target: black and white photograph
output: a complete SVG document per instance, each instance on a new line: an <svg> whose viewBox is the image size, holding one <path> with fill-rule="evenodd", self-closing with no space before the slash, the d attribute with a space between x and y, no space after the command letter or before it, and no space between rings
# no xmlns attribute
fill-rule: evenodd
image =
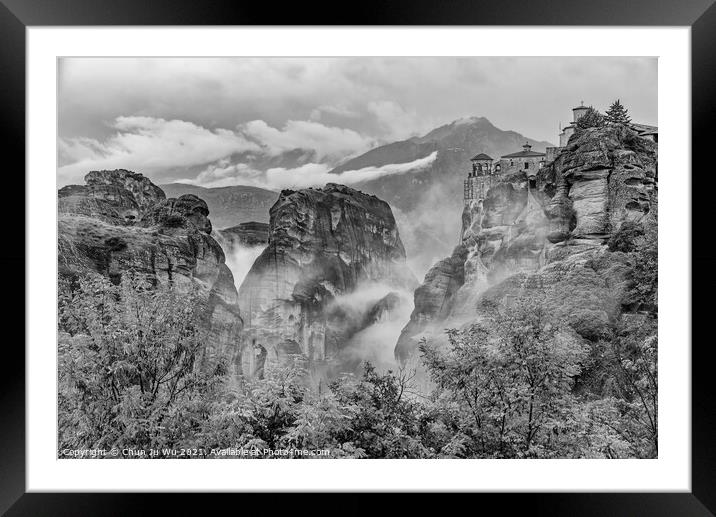
<svg viewBox="0 0 716 517"><path fill-rule="evenodd" d="M57 459L89 459L649 459L659 458L658 277L658 59L654 57L64 57L57 59Z"/></svg>

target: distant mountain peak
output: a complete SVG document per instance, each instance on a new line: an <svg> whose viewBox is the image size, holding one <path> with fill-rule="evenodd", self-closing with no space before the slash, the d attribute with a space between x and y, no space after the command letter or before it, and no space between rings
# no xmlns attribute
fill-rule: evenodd
<svg viewBox="0 0 716 517"><path fill-rule="evenodd" d="M487 124L492 125L490 121L486 117L480 116L470 116L466 117L462 117L453 121L448 125L457 126L455 125L476 124Z"/></svg>
<svg viewBox="0 0 716 517"><path fill-rule="evenodd" d="M441 126L430 132L431 133L441 129L454 131L478 129L493 130L499 130L489 119L483 116L467 116L459 118Z"/></svg>

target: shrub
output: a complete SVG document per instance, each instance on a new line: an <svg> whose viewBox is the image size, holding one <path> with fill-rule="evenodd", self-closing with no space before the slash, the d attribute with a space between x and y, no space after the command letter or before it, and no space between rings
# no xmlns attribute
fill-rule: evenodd
<svg viewBox="0 0 716 517"><path fill-rule="evenodd" d="M183 290L167 285L152 286L143 276L127 273L118 286L98 274L82 278L74 291L68 283L62 284L59 307L60 334L58 355L59 367L59 444L61 448L94 448L131 447L141 449L178 446L192 441L207 409L206 398L220 383L220 375L202 374L194 365L204 339L204 332L200 324L203 307L195 289Z"/></svg>
<svg viewBox="0 0 716 517"><path fill-rule="evenodd" d="M599 128L605 126L605 121L603 115L594 108L590 106L584 114L577 120L576 125L577 131L582 130L590 128Z"/></svg>

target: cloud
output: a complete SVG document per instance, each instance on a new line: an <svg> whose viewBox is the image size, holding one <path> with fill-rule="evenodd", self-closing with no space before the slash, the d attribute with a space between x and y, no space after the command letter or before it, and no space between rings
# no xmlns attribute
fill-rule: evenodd
<svg viewBox="0 0 716 517"><path fill-rule="evenodd" d="M335 160L343 158L349 155L364 152L374 145L374 140L363 136L354 130L327 126L315 121L306 121L288 120L282 129L272 127L262 120L254 120L240 126L242 133L261 144L271 154L278 154L296 149L314 150L319 161L329 158Z"/></svg>
<svg viewBox="0 0 716 517"><path fill-rule="evenodd" d="M382 299L391 293L397 296L396 303L391 310L387 311L376 321L356 334L345 344L345 348L341 352L345 358L354 360L367 361L380 368L393 368L397 367L394 352L395 346L402 330L409 320L414 306L413 301L413 293L395 288L388 285L373 282L360 284L350 293L337 296L332 303L331 307L340 308L342 314L356 323L362 322L371 309Z"/></svg>
<svg viewBox="0 0 716 517"><path fill-rule="evenodd" d="M321 105L311 111L309 119L313 121L319 121L326 115L341 118L358 119L361 115L360 111L353 110L343 105Z"/></svg>
<svg viewBox="0 0 716 517"><path fill-rule="evenodd" d="M420 197L410 209L401 210L397 207L391 207L405 248L408 265L418 279L422 280L429 269L438 261L450 255L451 251L460 239L460 233L462 205L445 207L445 199L451 199L453 195L448 184L438 182L433 184L423 191Z"/></svg>
<svg viewBox="0 0 716 517"><path fill-rule="evenodd" d="M330 168L322 164L308 164L294 169L278 168L269 169L266 173L266 183L271 188L304 188L312 186L321 186L331 182L349 185L353 185L376 179L383 176L414 172L430 167L437 157L437 150L427 156L410 162L394 164L389 164L378 167L373 166L355 170L350 170L337 174L329 173Z"/></svg>
<svg viewBox="0 0 716 517"><path fill-rule="evenodd" d="M116 118L111 125L116 132L102 142L89 138L79 138L61 139L59 143L60 161L65 164L58 169L58 179L60 183L78 182L90 170L123 168L151 174L174 168L185 168L215 162L237 153L262 150L260 146L234 131L223 129L210 130L190 122L149 117L131 116Z"/></svg>
<svg viewBox="0 0 716 517"><path fill-rule="evenodd" d="M230 156L248 152L255 156L275 156L297 149L307 151L309 157L318 163L309 164L310 174L320 169L325 172L342 160L368 150L375 141L349 129L327 126L315 121L288 121L281 130L271 126L262 120L253 120L232 130L219 128L209 129L187 121L138 116L122 116L115 119L110 126L115 132L102 141L84 137L59 139L60 165L58 177L60 184L78 182L90 170L125 168L152 175L160 174L165 175L175 169L186 171L192 168L203 168L196 178L178 178L179 181L208 186L223 186L235 184L238 177L245 183L262 183L256 178L263 172L243 163L232 163Z"/></svg>
<svg viewBox="0 0 716 517"><path fill-rule="evenodd" d="M279 159L260 163L232 156L233 162L243 161L262 170L272 167L294 167L311 161L321 163L341 159L366 149L373 142L385 143L425 132L465 116L484 116L500 128L514 130L537 140L555 140L560 122L571 120L570 108L581 100L603 109L618 97L627 106L634 121L657 124L657 59L652 57L403 57L243 58L73 58L61 58L58 69L58 125L62 168L82 160L86 163L62 171L78 178L89 168L125 166L148 172L141 167L153 160L168 162L168 167L155 168L163 178L195 179L197 171L231 154L215 153L207 161L188 166L180 162L181 146L168 146L170 156L145 156L125 150L114 121L125 118L184 122L211 134L212 141L221 140L219 133L224 130L260 146L263 153L277 153L293 145L308 146L317 156L308 154L293 162ZM147 146L154 141L143 135L138 135ZM123 158L136 155L129 164ZM121 132L134 134L133 128Z"/></svg>
<svg viewBox="0 0 716 517"><path fill-rule="evenodd" d="M379 167L372 166L354 170L349 170L338 174L330 173L331 166L324 163L310 163L294 168L288 168L278 167L270 168L264 173L254 169L243 163L230 163L226 160L222 160L207 167L194 179L177 180L181 182L207 187L216 187L236 185L250 185L275 190L286 188L304 188L316 186L322 186L328 183L339 183L349 185L353 185L376 179L383 176L416 172L431 166L437 157L437 150L427 156L410 162L383 165Z"/></svg>
<svg viewBox="0 0 716 517"><path fill-rule="evenodd" d="M375 117L382 128L387 138L393 140L402 140L418 134L424 129L423 122L415 109L407 110L398 103L393 101L383 100L367 103L367 110Z"/></svg>
<svg viewBox="0 0 716 517"><path fill-rule="evenodd" d="M211 234L221 246L225 253L225 262L231 271L237 291L239 290L245 278L256 260L266 247L262 245L256 246L246 246L238 243L233 244L225 239L221 232L215 232Z"/></svg>
<svg viewBox="0 0 716 517"><path fill-rule="evenodd" d="M262 171L255 169L244 163L232 163L227 158L214 163L210 164L193 179L178 179L177 182L191 184L211 188L230 186L241 184L246 185L265 187L264 175Z"/></svg>
<svg viewBox="0 0 716 517"><path fill-rule="evenodd" d="M360 57L286 58L111 58L63 58L59 66L59 130L62 137L78 136L98 138L101 124L118 116L132 114L190 121L205 127L233 127L259 118L274 127L283 127L287 120L313 120L333 124L384 140L396 135L400 138L427 130L465 115L485 116L499 127L515 130L539 140L553 140L559 122L571 117L570 108L581 100L602 108L617 97L628 106L634 120L657 123L657 59L652 57ZM416 114L415 124L408 124ZM517 100L522 108L514 109Z"/></svg>

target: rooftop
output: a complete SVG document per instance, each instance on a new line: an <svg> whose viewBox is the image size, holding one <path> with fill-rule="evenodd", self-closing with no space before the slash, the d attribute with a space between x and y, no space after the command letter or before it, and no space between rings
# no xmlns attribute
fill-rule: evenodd
<svg viewBox="0 0 716 517"><path fill-rule="evenodd" d="M523 146L523 151L518 152L505 155L502 156L502 158L509 158L530 157L545 156L545 153L535 152L531 151L531 146L527 141Z"/></svg>
<svg viewBox="0 0 716 517"><path fill-rule="evenodd" d="M513 153L501 156L503 157L501 158L509 158L526 157L530 157L545 156L545 153L536 152L532 151L522 151L514 153Z"/></svg>
<svg viewBox="0 0 716 517"><path fill-rule="evenodd" d="M492 158L484 153L479 153L470 159L471 161L482 160L492 160Z"/></svg>
<svg viewBox="0 0 716 517"><path fill-rule="evenodd" d="M650 125L637 123L631 123L630 125L633 129L642 134L647 133L651 134L652 133L658 133L658 127Z"/></svg>

